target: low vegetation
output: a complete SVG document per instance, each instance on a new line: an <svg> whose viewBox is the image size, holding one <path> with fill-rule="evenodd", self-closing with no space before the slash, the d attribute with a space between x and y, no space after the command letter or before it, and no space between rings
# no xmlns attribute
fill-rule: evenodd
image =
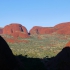
<svg viewBox="0 0 70 70"><path fill-rule="evenodd" d="M70 42L70 36L68 35L53 35L55 34L51 35L47 34L48 35L42 35L38 36L40 35L36 36L38 35L34 36L36 35L30 36L30 38L17 38L20 40L27 40L28 42L27 43L23 42L25 43L21 42L17 43L18 42L12 43L10 43L8 42L9 45L12 50L12 51L15 55L19 55L22 54L23 56L27 55L27 57L38 58L43 58L47 56L49 57L53 57L54 56L61 51L62 48L65 47L66 44L69 40ZM14 37L7 36L7 39L8 38L12 38ZM6 37L6 36L2 36L5 37ZM39 37L41 38L38 38Z"/></svg>
<svg viewBox="0 0 70 70"><path fill-rule="evenodd" d="M66 45L70 40L70 36L68 35L59 35L51 34L53 35L46 34L48 35L32 35L28 38L19 38L21 37L17 38L13 38L12 36L8 35L2 35L2 37L6 40L14 55L18 58L19 58L22 64L22 67L19 68L19 70L57 70L62 67L60 64L64 65L63 64L64 61L65 63L65 58L63 62L59 60L58 62L56 54L57 55ZM16 42L14 42L8 41L7 39L11 40L12 38L12 41L14 40ZM22 39L24 41L28 41L26 42L22 42L21 43ZM58 59L60 58L62 60L61 56L59 56ZM63 54L64 57L68 57L67 56ZM55 58L57 62L54 62L54 60ZM18 42L17 41L17 40L19 41L21 42ZM58 67L59 68L56 67L57 65ZM65 53L66 55L66 52Z"/></svg>

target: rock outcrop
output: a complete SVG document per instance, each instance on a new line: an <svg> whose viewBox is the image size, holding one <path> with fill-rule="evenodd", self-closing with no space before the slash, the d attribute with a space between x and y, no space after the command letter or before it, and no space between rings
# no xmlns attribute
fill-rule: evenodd
<svg viewBox="0 0 70 70"><path fill-rule="evenodd" d="M6 34L16 37L28 38L29 37L28 32L26 28L20 24L14 23L15 24L11 23L13 24L7 25L3 28L3 34Z"/></svg>
<svg viewBox="0 0 70 70"><path fill-rule="evenodd" d="M66 23L61 23L56 25L56 26L53 27L58 30L55 32L58 34L70 35L70 22L64 22Z"/></svg>
<svg viewBox="0 0 70 70"><path fill-rule="evenodd" d="M53 27L43 27L35 26L28 32L31 34L50 34L56 31L55 30Z"/></svg>
<svg viewBox="0 0 70 70"><path fill-rule="evenodd" d="M70 22L64 22L66 23L61 23L56 25L53 27L47 27L35 26L32 28L31 29L29 32L29 34L26 28L20 24L16 23L13 23L9 25L7 25L2 29L0 29L0 34L3 34L1 33L11 35L15 37L17 37L28 38L30 33L30 35L38 35L51 34L59 34L70 35Z"/></svg>
<svg viewBox="0 0 70 70"><path fill-rule="evenodd" d="M21 64L19 64L19 60L14 56L11 50L5 40L0 36L0 70L21 70L19 69L21 66Z"/></svg>
<svg viewBox="0 0 70 70"><path fill-rule="evenodd" d="M66 23L61 23L56 25L53 27L45 27L35 26L28 32L33 35L34 34L55 34L53 33L58 34L70 35L70 22L64 22Z"/></svg>
<svg viewBox="0 0 70 70"><path fill-rule="evenodd" d="M51 58L50 61L48 61L46 68L47 66L47 70L70 70L70 47L68 46L66 46L66 47L62 49L62 51L58 53L55 57Z"/></svg>

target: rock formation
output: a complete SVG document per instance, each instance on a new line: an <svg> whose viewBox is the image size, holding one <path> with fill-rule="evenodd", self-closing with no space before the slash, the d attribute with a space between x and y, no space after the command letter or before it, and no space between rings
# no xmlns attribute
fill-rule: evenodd
<svg viewBox="0 0 70 70"><path fill-rule="evenodd" d="M19 64L17 59L13 54L7 43L6 43L4 39L0 36L0 70L19 70L20 65Z"/></svg>
<svg viewBox="0 0 70 70"><path fill-rule="evenodd" d="M11 23L10 25L6 25L3 29L1 27L0 30L0 34L3 34L1 33L11 35L15 37L17 37L28 38L30 33L30 35L38 35L51 34L59 34L70 35L70 22L64 22L66 23L61 23L56 25L53 27L48 27L34 26L34 27L30 29L29 34L26 28L20 24L16 23Z"/></svg>
<svg viewBox="0 0 70 70"><path fill-rule="evenodd" d="M70 47L69 46L65 46L67 47L63 48L61 52L60 52L54 57L49 60L46 67L47 67L47 70L70 70Z"/></svg>
<svg viewBox="0 0 70 70"><path fill-rule="evenodd" d="M59 34L70 35L70 22L64 22L66 23L61 23L54 26L54 28L56 28L57 29L56 33Z"/></svg>
<svg viewBox="0 0 70 70"><path fill-rule="evenodd" d="M55 30L53 27L43 27L35 26L28 32L31 34L50 34L56 31Z"/></svg>
<svg viewBox="0 0 70 70"><path fill-rule="evenodd" d="M29 37L28 32L26 28L20 24L14 23L15 24L11 23L13 24L7 25L3 28L3 34L6 34L11 35L15 37L16 37L28 38Z"/></svg>
<svg viewBox="0 0 70 70"><path fill-rule="evenodd" d="M61 23L56 25L53 27L45 27L35 26L28 32L33 35L34 34L54 34L52 33L59 34L70 35L70 22L64 22L66 23Z"/></svg>

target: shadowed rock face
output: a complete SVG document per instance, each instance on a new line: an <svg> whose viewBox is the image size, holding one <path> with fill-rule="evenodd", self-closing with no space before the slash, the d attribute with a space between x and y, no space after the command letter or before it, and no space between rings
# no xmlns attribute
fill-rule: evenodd
<svg viewBox="0 0 70 70"><path fill-rule="evenodd" d="M70 70L70 47L68 45L67 47L63 48L61 52L59 53L52 59L47 63L47 69L50 70Z"/></svg>
<svg viewBox="0 0 70 70"><path fill-rule="evenodd" d="M18 67L18 62L15 56L13 54L7 43L5 42L5 40L0 36L0 70L14 70L14 69L16 70L15 68ZM18 69L17 70L18 70Z"/></svg>
<svg viewBox="0 0 70 70"><path fill-rule="evenodd" d="M29 37L28 32L26 28L20 24L14 23L15 24L11 23L13 24L7 25L3 28L3 34L6 34L11 35L15 37L16 37L28 38Z"/></svg>

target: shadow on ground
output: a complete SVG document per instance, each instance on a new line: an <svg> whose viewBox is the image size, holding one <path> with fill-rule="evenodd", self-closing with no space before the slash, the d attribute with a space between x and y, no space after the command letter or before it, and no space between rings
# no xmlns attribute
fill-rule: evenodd
<svg viewBox="0 0 70 70"><path fill-rule="evenodd" d="M27 58L27 56L17 55L19 56L15 56L19 58L22 63L22 65L23 65L25 70L46 70L46 69L42 61L41 60L43 59L35 58Z"/></svg>
<svg viewBox="0 0 70 70"><path fill-rule="evenodd" d="M27 58L27 56L21 56L23 55L15 56L19 58L22 63L23 67L24 65L25 70L70 70L70 47L69 46L64 48L63 47L62 51L59 52L55 57L51 57L51 58L46 57L42 59L38 58Z"/></svg>

